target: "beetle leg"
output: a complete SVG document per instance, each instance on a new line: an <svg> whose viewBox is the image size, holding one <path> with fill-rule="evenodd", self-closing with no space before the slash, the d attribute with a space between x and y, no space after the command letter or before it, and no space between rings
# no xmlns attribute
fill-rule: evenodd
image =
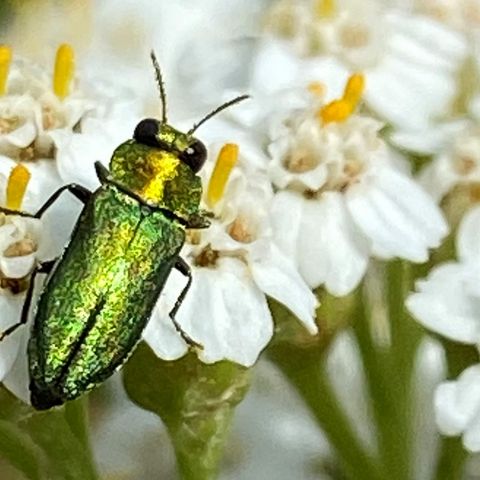
<svg viewBox="0 0 480 480"><path fill-rule="evenodd" d="M188 220L187 225L186 223L186 228L191 229L205 229L209 227L210 227L211 223L209 219L209 218L213 218L213 214L212 216L208 215L205 215L205 212L201 212L200 214L191 215Z"/></svg>
<svg viewBox="0 0 480 480"><path fill-rule="evenodd" d="M13 215L32 218L40 218L45 212L58 198L66 189L71 193L77 198L84 203L87 202L92 192L84 187L80 185L72 183L64 186L60 188L49 197L49 198L45 203L35 214L31 214L26 212L9 209L4 207L0 207L0 212L4 213L8 215Z"/></svg>
<svg viewBox="0 0 480 480"><path fill-rule="evenodd" d="M184 341L191 347L194 347L203 350L203 346L195 341L185 332L183 330L176 320L175 317L189 290L191 286L192 282L192 277L191 270L188 264L180 257L178 257L173 267L178 270L182 274L188 278L188 282L180 294L173 308L169 314L171 320L177 331L181 336Z"/></svg>
<svg viewBox="0 0 480 480"><path fill-rule="evenodd" d="M73 183L64 186L60 188L50 196L50 197L45 203L37 212L34 216L34 218L40 218L45 212L58 198L63 192L67 190L83 203L87 203L92 193L91 191L84 187L77 184Z"/></svg>
<svg viewBox="0 0 480 480"><path fill-rule="evenodd" d="M35 285L35 279L37 274L41 273L48 274L52 269L56 261L57 260L52 260L46 262L40 263L33 271L31 275L30 282L22 309L20 321L17 323L11 326L2 332L0 332L0 342L15 331L21 326L27 323Z"/></svg>
<svg viewBox="0 0 480 480"><path fill-rule="evenodd" d="M11 215L24 217L31 218L35 218L35 215L27 212L20 211L9 209L5 207L0 206L0 213L3 213L7 215Z"/></svg>

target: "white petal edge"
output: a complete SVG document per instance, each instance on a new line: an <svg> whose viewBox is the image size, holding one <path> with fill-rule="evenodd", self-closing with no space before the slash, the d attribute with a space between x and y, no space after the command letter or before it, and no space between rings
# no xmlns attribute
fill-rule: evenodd
<svg viewBox="0 0 480 480"><path fill-rule="evenodd" d="M315 309L318 303L315 296L303 280L291 261L281 252L279 248L273 245L270 245L261 251L259 256L251 255L249 264L254 280L260 289L268 295L286 306L301 321L311 334L316 334L318 329L314 319L315 315Z"/></svg>
<svg viewBox="0 0 480 480"><path fill-rule="evenodd" d="M480 311L477 306L478 302L468 296L468 286L470 282L478 283L474 273L463 265L451 263L434 268L427 279L417 282L416 287L417 292L410 295L406 301L406 307L419 323L431 330L453 340L468 344L476 344L480 338Z"/></svg>
<svg viewBox="0 0 480 480"><path fill-rule="evenodd" d="M478 265L480 262L480 207L475 207L468 212L461 221L457 235L457 240L456 242L458 255L460 260L466 262L473 262Z"/></svg>

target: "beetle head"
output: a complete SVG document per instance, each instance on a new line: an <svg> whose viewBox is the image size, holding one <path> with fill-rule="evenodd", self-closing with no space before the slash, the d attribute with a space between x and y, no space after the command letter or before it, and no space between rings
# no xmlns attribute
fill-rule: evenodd
<svg viewBox="0 0 480 480"><path fill-rule="evenodd" d="M151 118L148 118L141 121L134 130L134 140L138 143L176 154L180 161L189 166L194 173L198 173L206 161L207 155L207 151L205 145L199 140L189 133L185 134L175 129L167 124Z"/></svg>

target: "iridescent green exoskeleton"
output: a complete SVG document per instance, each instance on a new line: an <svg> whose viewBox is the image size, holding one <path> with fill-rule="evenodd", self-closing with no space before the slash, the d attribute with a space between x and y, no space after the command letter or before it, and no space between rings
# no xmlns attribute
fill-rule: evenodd
<svg viewBox="0 0 480 480"><path fill-rule="evenodd" d="M68 246L59 259L39 264L32 275L20 321L1 334L3 338L27 321L33 294L35 277L39 273L48 273L36 310L28 347L31 401L36 409L46 409L77 397L105 380L124 362L137 343L172 269L177 269L189 279L169 315L181 336L191 345L196 345L181 329L174 319L192 281L189 265L178 255L185 241L185 228L207 228L209 223L199 209L202 192L201 180L197 174L206 160L206 147L192 135L200 125L217 113L247 97L243 96L226 103L208 115L187 133L180 132L167 124L164 87L158 64L152 51L152 57L162 98L163 120L145 119L137 125L133 137L114 150L109 171L97 161L96 168L101 185L94 193L76 184L67 185L58 190L35 215L3 209L5 213L39 218L63 191L69 191L85 204Z"/></svg>

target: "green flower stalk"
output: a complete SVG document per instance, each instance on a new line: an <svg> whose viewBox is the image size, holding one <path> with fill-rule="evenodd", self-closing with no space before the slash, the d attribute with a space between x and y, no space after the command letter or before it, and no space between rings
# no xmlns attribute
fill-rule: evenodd
<svg viewBox="0 0 480 480"><path fill-rule="evenodd" d="M211 365L201 363L194 354L190 354L180 360L170 362L162 360L155 356L148 346L142 343L124 369L124 382L128 395L136 404L158 415L165 423L169 431L176 455L182 480L211 480L216 478L235 407L242 401L250 386L250 370L229 362L221 362Z"/></svg>

